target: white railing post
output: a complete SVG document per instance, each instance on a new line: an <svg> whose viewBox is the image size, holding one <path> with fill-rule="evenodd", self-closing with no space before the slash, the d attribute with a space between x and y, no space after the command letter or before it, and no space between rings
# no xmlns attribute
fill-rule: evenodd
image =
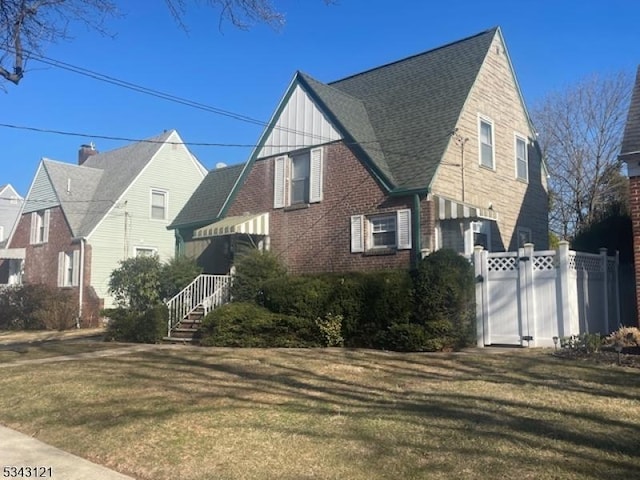
<svg viewBox="0 0 640 480"><path fill-rule="evenodd" d="M616 315L616 324L615 329L617 329L621 326L620 307L620 284L619 261L619 251L616 251L614 272L615 288Z"/></svg>

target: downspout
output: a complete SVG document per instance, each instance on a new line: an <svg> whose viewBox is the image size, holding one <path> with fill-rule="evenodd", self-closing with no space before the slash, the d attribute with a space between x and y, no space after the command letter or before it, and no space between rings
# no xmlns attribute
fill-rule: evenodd
<svg viewBox="0 0 640 480"><path fill-rule="evenodd" d="M184 255L184 239L180 233L180 229L176 228L175 231L176 244L175 249L175 256L178 257Z"/></svg>
<svg viewBox="0 0 640 480"><path fill-rule="evenodd" d="M82 316L83 310L84 279L84 268L85 248L85 244L86 238L81 236L80 241L80 245L79 286L79 298L78 315L76 323L76 328L80 329L80 320Z"/></svg>
<svg viewBox="0 0 640 480"><path fill-rule="evenodd" d="M421 259L421 208L420 195L417 193L413 195L413 204L412 227L412 243L414 246L414 254L412 260L412 267L416 267L419 263Z"/></svg>

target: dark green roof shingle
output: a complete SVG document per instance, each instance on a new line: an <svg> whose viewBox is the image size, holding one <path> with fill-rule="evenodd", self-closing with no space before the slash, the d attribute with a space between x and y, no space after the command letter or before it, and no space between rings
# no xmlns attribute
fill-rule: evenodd
<svg viewBox="0 0 640 480"><path fill-rule="evenodd" d="M364 153L371 166L389 180L391 189L428 189L445 151L456 124L497 30L494 28L471 37L325 85L303 74L302 78L338 122L343 131Z"/></svg>
<svg viewBox="0 0 640 480"><path fill-rule="evenodd" d="M236 165L212 170L206 176L168 228L173 229L184 227L197 227L206 225L215 221L221 216L222 209L226 202L242 171L245 164Z"/></svg>

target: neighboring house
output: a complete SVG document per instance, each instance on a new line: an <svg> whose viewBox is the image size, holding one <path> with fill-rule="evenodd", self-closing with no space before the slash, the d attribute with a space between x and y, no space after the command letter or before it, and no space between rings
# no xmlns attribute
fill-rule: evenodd
<svg viewBox="0 0 640 480"><path fill-rule="evenodd" d="M98 308L113 306L108 290L109 277L120 261L132 256L157 254L163 262L174 256L175 241L173 234L165 228L180 210L205 176L206 170L187 149L176 131L172 130L150 139L108 152L99 153L91 146L83 145L79 151L78 165L43 159L39 166L26 198L22 216L10 242L11 248L24 248L26 252L23 279L25 283L41 283L70 289L78 298L81 318L87 323L97 317Z"/></svg>
<svg viewBox="0 0 640 480"><path fill-rule="evenodd" d="M11 250L6 249L10 235L13 230L21 211L24 199L9 183L5 185L0 185L0 285L15 284L20 282L21 268L24 252L20 250Z"/></svg>
<svg viewBox="0 0 640 480"><path fill-rule="evenodd" d="M468 255L478 243L493 251L513 250L531 241L542 250L548 245L548 219L546 173L536 138L499 27L453 43L327 84L300 72L296 73L252 154L234 183L215 174L207 188L216 196L215 208L194 222L189 214L202 200L193 196L172 225L184 252L194 248L188 244L227 236L219 245L227 260L207 269L218 274L226 270L233 255L234 237L274 250L293 273L407 267L436 249L447 247Z"/></svg>
<svg viewBox="0 0 640 480"><path fill-rule="evenodd" d="M638 67L635 84L625 128L621 151L620 158L627 163L629 179L630 196L629 201L633 232L635 275L637 312L640 312L640 67Z"/></svg>

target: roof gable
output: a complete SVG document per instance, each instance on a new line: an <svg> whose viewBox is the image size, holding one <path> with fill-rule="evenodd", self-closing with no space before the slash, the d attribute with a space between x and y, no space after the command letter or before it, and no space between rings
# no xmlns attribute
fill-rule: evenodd
<svg viewBox="0 0 640 480"><path fill-rule="evenodd" d="M256 158L261 158L270 156L337 140L342 138L334 126L301 86L297 74L283 98L269 126L263 135Z"/></svg>
<svg viewBox="0 0 640 480"><path fill-rule="evenodd" d="M18 199L18 200L22 199L22 197L14 188L11 184L5 184L0 186L0 197L14 198L14 197Z"/></svg>
<svg viewBox="0 0 640 480"><path fill-rule="evenodd" d="M498 29L494 28L471 37L331 83L331 86L361 100L364 104L386 162L394 180L394 188L400 190L427 188L446 149L463 107Z"/></svg>
<svg viewBox="0 0 640 480"><path fill-rule="evenodd" d="M635 84L625 127L621 150L621 157L623 160L628 156L634 154L640 154L640 67L638 67Z"/></svg>
<svg viewBox="0 0 640 480"><path fill-rule="evenodd" d="M236 184L245 164L239 164L237 165L211 170L196 189L182 209L171 223L168 228L173 229L184 227L199 227L213 222L221 216L223 208L226 204L230 194Z"/></svg>
<svg viewBox="0 0 640 480"><path fill-rule="evenodd" d="M60 203L45 165L46 159L42 159L40 163L26 199L22 213L29 213L58 206Z"/></svg>

